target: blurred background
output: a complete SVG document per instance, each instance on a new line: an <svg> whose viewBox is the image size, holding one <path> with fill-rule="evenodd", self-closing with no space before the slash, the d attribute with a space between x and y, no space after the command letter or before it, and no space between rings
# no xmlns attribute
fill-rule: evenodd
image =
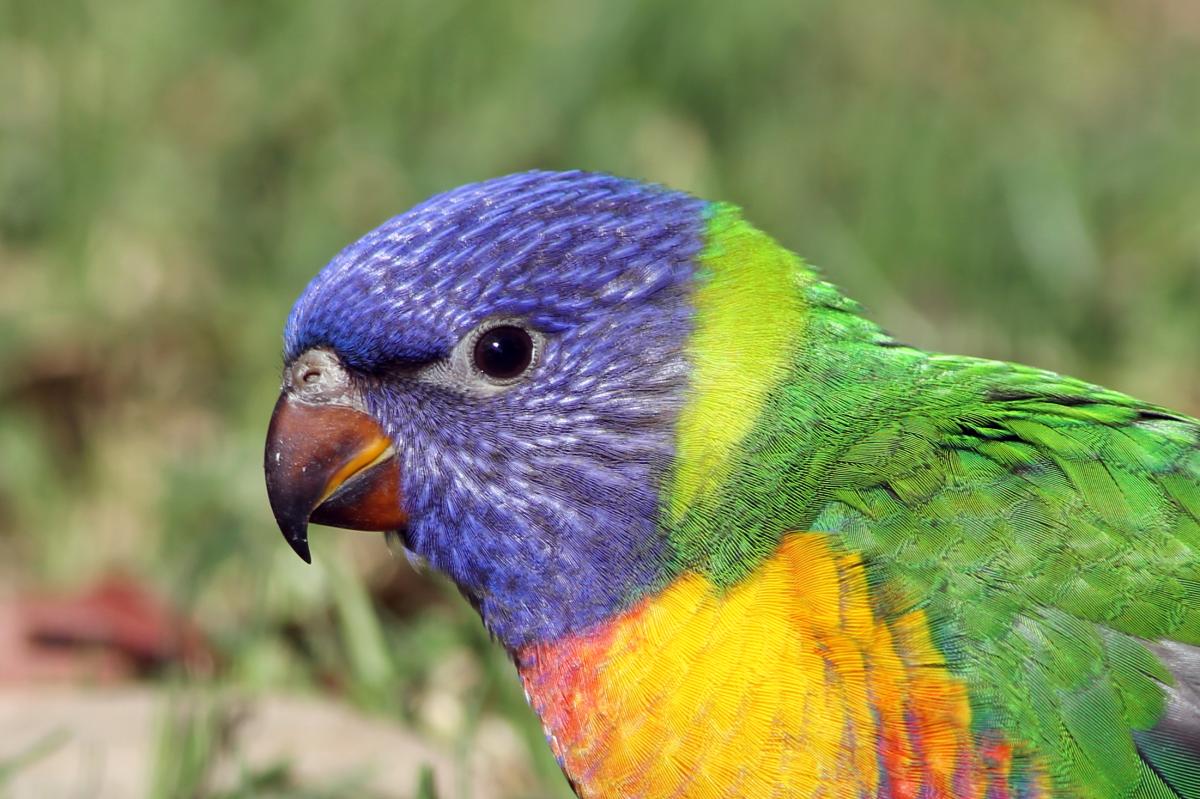
<svg viewBox="0 0 1200 799"><path fill-rule="evenodd" d="M899 338L927 348L1023 361L1077 375L1196 415L1200 410L1200 8L1194 0L902 0L801 0L732 4L718 0L599 0L510 4L438 0L393 3L191 2L184 0L0 0L0 795L207 797L429 796L456 797L567 797L568 791L523 700L513 671L451 588L391 557L379 537L314 531L315 566L305 567L284 544L270 519L260 468L264 429L279 385L281 323L306 282L341 246L431 193L513 170L578 167L649 179L742 205L751 220L818 265Z"/></svg>

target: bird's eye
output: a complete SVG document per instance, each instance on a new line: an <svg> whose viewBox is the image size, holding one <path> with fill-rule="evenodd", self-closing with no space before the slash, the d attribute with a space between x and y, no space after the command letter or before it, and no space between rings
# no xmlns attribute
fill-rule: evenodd
<svg viewBox="0 0 1200 799"><path fill-rule="evenodd" d="M513 325L501 325L483 332L476 341L473 353L474 366L486 376L496 380L510 380L520 376L528 369L532 361L534 352L534 343L530 334L521 328Z"/></svg>

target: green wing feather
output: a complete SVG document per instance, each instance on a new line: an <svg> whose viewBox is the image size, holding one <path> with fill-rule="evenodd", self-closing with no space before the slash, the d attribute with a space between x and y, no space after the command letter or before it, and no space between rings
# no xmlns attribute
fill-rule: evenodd
<svg viewBox="0 0 1200 799"><path fill-rule="evenodd" d="M960 358L931 357L913 387L914 407L846 450L847 475L831 474L836 487L813 527L840 533L848 547L865 553L893 613L918 605L929 615L953 667L968 680L978 725L1028 742L1047 762L1054 783L1088 797L1200 796L1199 718L1167 735L1155 731L1172 696L1163 688L1179 681L1146 644L1165 640L1200 646L1200 426L1196 421L1081 382L1018 366ZM891 456L880 461L881 445Z"/></svg>

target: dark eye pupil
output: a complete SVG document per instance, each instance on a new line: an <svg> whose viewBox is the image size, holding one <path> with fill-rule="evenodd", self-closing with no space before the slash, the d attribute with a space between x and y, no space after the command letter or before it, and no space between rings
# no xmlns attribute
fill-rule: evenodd
<svg viewBox="0 0 1200 799"><path fill-rule="evenodd" d="M513 326L501 326L491 329L481 335L475 346L474 357L475 367L490 377L497 379L511 379L523 373L531 363L533 352L533 342L526 330Z"/></svg>

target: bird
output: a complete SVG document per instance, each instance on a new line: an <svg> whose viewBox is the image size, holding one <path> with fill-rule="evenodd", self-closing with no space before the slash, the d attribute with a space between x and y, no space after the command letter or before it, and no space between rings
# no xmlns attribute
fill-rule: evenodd
<svg viewBox="0 0 1200 799"><path fill-rule="evenodd" d="M285 322L283 386L266 435L265 470L270 505L286 540L308 561L308 523L384 532L453 582L508 654L565 776L579 797L843 797L992 799L1200 797L1200 420L1081 380L1008 362L923 351L891 337L814 267L748 222L739 208L649 183L587 171L531 171L485 180L437 195L386 222L337 254L303 290Z"/></svg>

